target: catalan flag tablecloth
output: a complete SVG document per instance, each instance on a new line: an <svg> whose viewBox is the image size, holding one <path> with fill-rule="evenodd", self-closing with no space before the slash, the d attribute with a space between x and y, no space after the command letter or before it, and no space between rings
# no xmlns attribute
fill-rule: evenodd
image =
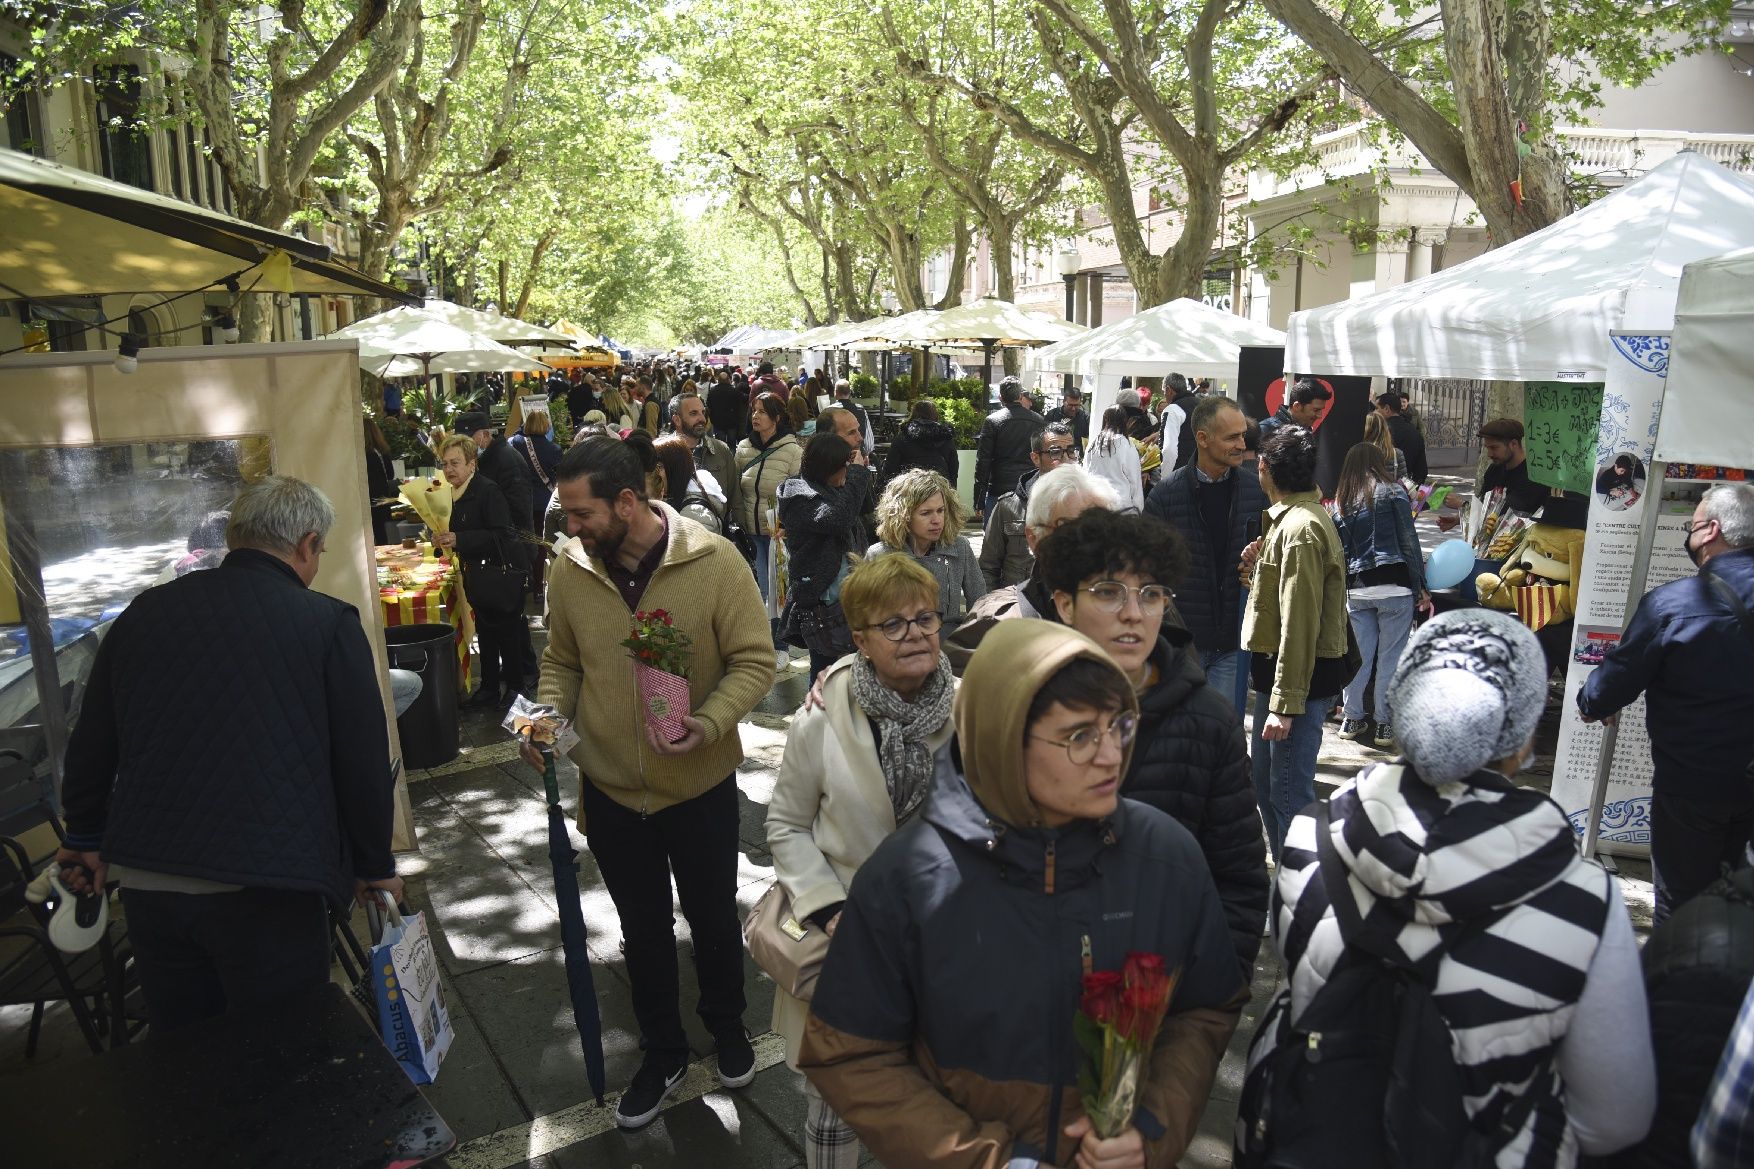
<svg viewBox="0 0 1754 1169"><path fill-rule="evenodd" d="M459 688L461 693L468 693L470 670L470 647L473 635L472 613L466 604L458 604L462 594L458 570L454 563L441 557L428 562L420 550L393 546L376 546L381 621L387 627L432 623L448 623L456 627L456 647L459 665Z"/></svg>

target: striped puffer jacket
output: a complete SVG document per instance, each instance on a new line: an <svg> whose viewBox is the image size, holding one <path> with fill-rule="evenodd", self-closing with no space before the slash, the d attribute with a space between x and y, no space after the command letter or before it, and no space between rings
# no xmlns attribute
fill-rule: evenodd
<svg viewBox="0 0 1754 1169"><path fill-rule="evenodd" d="M1601 867L1578 857L1574 832L1557 804L1540 792L1519 787L1496 773L1481 771L1463 782L1433 787L1400 763L1371 767L1333 794L1330 815L1335 850L1350 872L1349 889L1368 928L1390 930L1410 966L1430 954L1470 919L1501 912L1495 922L1438 959L1433 999L1451 1031L1453 1053L1464 1085L1464 1107L1475 1126L1494 1137L1499 1169L1569 1169L1579 1158L1576 1134L1568 1122L1557 1058L1600 940L1613 888ZM1296 816L1287 834L1275 896L1275 929L1291 982L1262 1019L1250 1065L1263 1058L1286 1008L1295 1020L1330 976L1346 947L1319 869L1314 811Z"/></svg>

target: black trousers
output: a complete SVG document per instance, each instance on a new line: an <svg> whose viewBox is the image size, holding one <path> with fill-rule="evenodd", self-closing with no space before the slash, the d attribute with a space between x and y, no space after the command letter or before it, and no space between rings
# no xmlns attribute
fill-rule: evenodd
<svg viewBox="0 0 1754 1169"><path fill-rule="evenodd" d="M1719 877L1722 867L1743 865L1754 824L1754 795L1723 802L1695 800L1663 794L1660 783L1653 788L1651 856L1655 886L1654 924L1661 924L1675 908L1704 890Z"/></svg>
<svg viewBox="0 0 1754 1169"><path fill-rule="evenodd" d="M522 612L499 612L477 607L475 611L476 627L481 653L480 674L482 688L491 693L502 687L520 688L525 679L536 674L536 663L527 623Z"/></svg>
<svg viewBox="0 0 1754 1169"><path fill-rule="evenodd" d="M330 928L325 897L319 893L261 889L211 894L190 894L124 889L121 894L141 988L155 1029L172 1030L230 1011L266 1008L320 989L328 979L330 964Z"/></svg>
<svg viewBox="0 0 1754 1169"><path fill-rule="evenodd" d="M686 1060L688 1051L679 1005L679 969L673 924L672 879L690 932L699 989L697 1013L711 1035L740 1034L745 1007L743 949L735 900L740 821L734 775L698 797L645 816L619 805L583 776L580 787L587 841L620 918L634 1011L646 1050Z"/></svg>

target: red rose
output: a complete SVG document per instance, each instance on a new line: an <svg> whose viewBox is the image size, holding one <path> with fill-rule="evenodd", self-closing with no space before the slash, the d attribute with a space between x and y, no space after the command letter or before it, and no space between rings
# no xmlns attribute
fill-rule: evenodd
<svg viewBox="0 0 1754 1169"><path fill-rule="evenodd" d="M1120 1012L1123 987L1122 974L1112 971L1101 971L1084 975L1080 1009L1093 1021L1099 1024L1114 1024Z"/></svg>

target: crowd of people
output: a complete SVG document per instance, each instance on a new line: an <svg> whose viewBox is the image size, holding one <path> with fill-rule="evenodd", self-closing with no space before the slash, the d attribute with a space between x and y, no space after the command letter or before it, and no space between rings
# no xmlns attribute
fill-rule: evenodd
<svg viewBox="0 0 1754 1169"><path fill-rule="evenodd" d="M1515 783L1549 696L1549 665L1535 634L1509 614L1473 607L1431 616L1408 487L1429 472L1398 395L1387 393L1324 500L1313 427L1332 397L1317 381L1294 381L1278 414L1254 425L1235 401L1175 376L1092 422L1076 392L1044 416L1008 378L978 440L972 511L962 504L946 425L918 403L885 453L846 382L762 364L753 371L653 366L550 384L577 424L568 437L533 410L508 440L482 412L463 413L436 452L454 497L450 534L481 631L479 706L499 708L521 690L576 720L580 825L619 916L643 1059L614 1116L626 1130L652 1122L688 1068L673 910L688 921L702 1019L727 1088L755 1078L738 908L740 724L805 649L814 686L791 726L766 822L776 879L797 929L833 940L811 988L776 992L773 1022L806 1098L803 1144L811 1167L856 1165L861 1142L885 1165L1131 1167L1172 1165L1189 1146L1270 936L1287 976L1256 1032L1239 1119L1239 1164L1303 1164L1298 1141L1372 1142L1347 1112L1299 1113L1264 1079L1294 1058L1313 1068L1336 994L1386 963L1424 987L1460 1085L1452 1105L1483 1165L1553 1167L1661 1143L1646 1164L1691 1141L1702 1165L1738 1164L1734 1132L1749 1133L1754 1007L1723 1012L1725 1064L1678 1098L1687 1122L1652 1125L1665 1033L1645 1028L1646 986L1619 886L1578 848L1558 804ZM313 906L397 884L387 846L387 745L358 718L374 679L356 614L307 593L334 510L309 486L271 478L233 505L224 563L143 595L104 642L67 759L68 872L89 886L125 865L143 984L154 1012L179 1023L205 1012L178 988L193 969L210 998L258 1001L260 967L231 965L217 923L236 907L200 897L275 891L263 929L307 930ZM1654 854L1667 952L1682 951L1722 864L1744 860L1754 805L1745 795L1754 735L1754 627L1726 596L1754 604L1754 486L1707 491L1686 532L1700 575L1653 592L1577 701L1588 719L1610 718L1646 693L1658 771ZM1074 1017L1084 982L1143 951L1174 973L1174 998L1144 1066L1130 1124L1098 1134L1073 1085ZM256 636L293 653L298 685L329 700L285 712L285 733L334 750L263 768L274 735L195 755L166 735L206 717L210 693L130 684L148 671L265 681ZM265 808L318 783L305 854L275 868L245 805L198 830L150 813L218 768L250 774ZM692 640L680 737L664 738L645 718L623 640L637 611L660 611ZM1341 734L1381 757L1319 801L1316 756L1337 706ZM191 612L246 609L276 616L235 648L176 637ZM1518 488L1512 423L1485 428L1502 484ZM549 635L538 664L524 614L539 599ZM315 951L270 983L310 982Z"/></svg>

